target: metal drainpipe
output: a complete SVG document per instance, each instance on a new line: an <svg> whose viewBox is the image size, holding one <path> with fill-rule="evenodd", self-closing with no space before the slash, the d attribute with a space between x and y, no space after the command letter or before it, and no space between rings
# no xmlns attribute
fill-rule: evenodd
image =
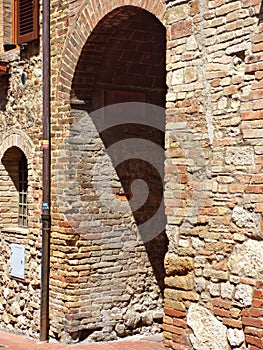
<svg viewBox="0 0 263 350"><path fill-rule="evenodd" d="M50 204L50 123L50 0L43 0L43 15L42 38L43 62L43 114L42 118L43 130L42 129L43 137L42 143L43 159L43 164L42 183L43 187L42 192L42 213L41 217L42 221L42 250L41 273L41 296L40 319L40 341L47 341L49 336L49 279L50 257L50 235L51 227Z"/></svg>

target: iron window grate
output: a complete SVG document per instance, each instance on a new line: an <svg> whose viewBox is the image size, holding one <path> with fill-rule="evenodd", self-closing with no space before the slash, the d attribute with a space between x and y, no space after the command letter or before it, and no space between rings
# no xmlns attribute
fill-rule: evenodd
<svg viewBox="0 0 263 350"><path fill-rule="evenodd" d="M27 197L28 179L27 160L24 154L21 157L19 164L19 198L18 219L18 225L22 227L26 227L28 222L27 207Z"/></svg>

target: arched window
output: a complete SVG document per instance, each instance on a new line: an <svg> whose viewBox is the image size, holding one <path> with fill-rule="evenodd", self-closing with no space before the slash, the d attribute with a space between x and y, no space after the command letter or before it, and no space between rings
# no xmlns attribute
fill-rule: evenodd
<svg viewBox="0 0 263 350"><path fill-rule="evenodd" d="M28 176L28 164L26 156L20 148L14 146L6 150L1 160L0 173L0 204L2 220L0 220L4 225L6 227L26 227L28 222L27 208Z"/></svg>

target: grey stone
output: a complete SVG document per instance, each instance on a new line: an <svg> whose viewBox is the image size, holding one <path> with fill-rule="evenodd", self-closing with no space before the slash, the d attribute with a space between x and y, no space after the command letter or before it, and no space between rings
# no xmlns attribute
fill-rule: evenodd
<svg viewBox="0 0 263 350"><path fill-rule="evenodd" d="M192 239L192 245L194 249L199 250L203 249L205 246L204 240L203 242L200 238L196 237L195 237L190 238Z"/></svg>
<svg viewBox="0 0 263 350"><path fill-rule="evenodd" d="M20 315L17 319L18 322L23 325L26 325L27 323L28 322L26 317L22 315Z"/></svg>
<svg viewBox="0 0 263 350"><path fill-rule="evenodd" d="M162 320L164 316L164 312L160 310L161 311L154 311L153 314L153 320L158 322L158 321Z"/></svg>
<svg viewBox="0 0 263 350"><path fill-rule="evenodd" d="M142 320L142 323L145 325L151 325L153 322L153 316L151 312L146 312L148 311L144 312L143 312L141 316Z"/></svg>
<svg viewBox="0 0 263 350"><path fill-rule="evenodd" d="M122 324L118 323L115 328L115 330L118 336L121 337L125 336L126 334L126 328L124 324Z"/></svg>
<svg viewBox="0 0 263 350"><path fill-rule="evenodd" d="M3 295L5 299L7 299L9 295L10 291L10 289L8 288L4 288Z"/></svg>
<svg viewBox="0 0 263 350"><path fill-rule="evenodd" d="M139 322L140 322L141 318L140 314L137 312L132 311L128 310L124 317L125 323L128 327L135 328Z"/></svg>

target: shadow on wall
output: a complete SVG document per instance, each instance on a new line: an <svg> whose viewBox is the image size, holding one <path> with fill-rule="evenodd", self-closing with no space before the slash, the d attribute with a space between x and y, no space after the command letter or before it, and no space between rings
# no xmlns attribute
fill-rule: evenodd
<svg viewBox="0 0 263 350"><path fill-rule="evenodd" d="M163 261L168 248L168 239L165 231L166 221L163 201L164 141L164 132L148 125L129 123L126 124L116 125L99 133L106 150L118 143L118 146L113 153L109 152L113 164L119 163L115 159L125 158L115 168L124 192L118 195L124 200L128 200L141 237L145 247L157 281L161 290L163 291L165 273ZM142 159L130 157L131 147L136 152L136 146L140 147L140 140L147 145L153 144L153 148L141 150ZM92 120L99 131L102 127L98 124L98 120ZM136 181L140 180L142 185L140 193L140 182L136 191ZM158 232L157 225L161 222L162 227ZM147 188L147 193L143 194L144 190L143 183ZM156 150L155 145L160 152L155 152ZM157 168L153 165L158 164ZM153 232L157 229L156 234Z"/></svg>
<svg viewBox="0 0 263 350"><path fill-rule="evenodd" d="M72 86L71 97L72 101L79 101L84 109L90 114L107 106L123 103L136 102L158 106L164 110L166 90L166 70L165 66L166 48L166 31L164 26L151 14L146 11L134 6L124 6L112 12L102 19L89 37L82 51L75 73ZM148 141L153 144L152 153L156 147L162 150L161 158L163 158L160 172L156 171L150 162L145 159L125 159L125 162L118 164L115 168L124 192L121 196L128 200L136 223L139 229L153 217L158 210L161 217L165 218L163 201L164 135L165 113L159 116L162 124L160 130L149 126L146 119L146 125L133 123L124 111L121 125L116 125L106 129L95 120L93 122L107 151L111 146L124 142L116 153L127 154L124 143L132 139ZM165 273L163 264L165 255L168 249L168 241L164 227L151 239L143 240L151 264L160 288L164 290L164 279ZM132 205L133 197L133 184L138 178L148 185L149 195L141 206ZM114 165L114 154L110 155ZM154 230L155 226L151 228L147 231Z"/></svg>
<svg viewBox="0 0 263 350"><path fill-rule="evenodd" d="M2 159L2 164L3 164L13 183L17 191L19 190L19 163L21 158L24 154L19 148L14 146L14 147L9 148L5 153Z"/></svg>
<svg viewBox="0 0 263 350"><path fill-rule="evenodd" d="M258 17L259 17L259 21L258 24L261 24L263 21L263 2L262 0L261 4Z"/></svg>

